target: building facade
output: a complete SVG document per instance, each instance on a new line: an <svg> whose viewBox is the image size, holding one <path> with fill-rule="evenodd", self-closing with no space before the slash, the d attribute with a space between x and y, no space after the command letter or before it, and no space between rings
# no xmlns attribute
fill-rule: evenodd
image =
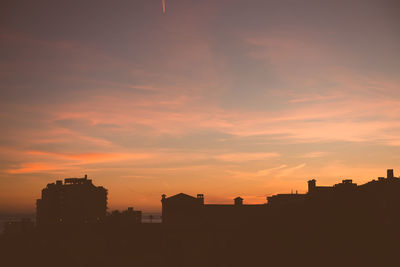
<svg viewBox="0 0 400 267"><path fill-rule="evenodd" d="M84 178L67 178L63 181L59 180L54 183L50 183L42 191L41 199L38 199L36 203L37 211L37 225L59 224L61 223L68 224L75 224L99 222L105 219L107 207L107 190L103 187L94 185L90 179L89 180L86 174Z"/></svg>
<svg viewBox="0 0 400 267"><path fill-rule="evenodd" d="M195 197L182 193L167 198L166 195L162 195L162 222L166 224L191 224L214 225L236 225L250 223L257 223L262 215L265 214L266 204L244 204L242 197L237 197L233 200L233 204L204 204L204 194L199 194Z"/></svg>

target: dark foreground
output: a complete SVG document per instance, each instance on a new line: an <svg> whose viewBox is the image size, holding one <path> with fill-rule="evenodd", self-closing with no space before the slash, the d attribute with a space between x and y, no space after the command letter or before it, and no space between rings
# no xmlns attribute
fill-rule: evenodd
<svg viewBox="0 0 400 267"><path fill-rule="evenodd" d="M380 219L349 221L347 217L337 218L325 214L311 223L294 210L286 218L253 225L237 225L221 226L205 225L167 226L160 224L142 224L113 227L102 224L96 224L76 226L60 226L44 229L36 229L22 233L1 236L0 243L1 266L295 266L399 266L400 236L399 225Z"/></svg>

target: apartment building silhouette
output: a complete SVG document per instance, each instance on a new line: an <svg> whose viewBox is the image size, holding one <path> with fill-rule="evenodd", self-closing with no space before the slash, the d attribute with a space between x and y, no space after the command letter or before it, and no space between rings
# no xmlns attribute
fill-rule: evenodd
<svg viewBox="0 0 400 267"><path fill-rule="evenodd" d="M105 219L107 207L107 190L101 186L95 186L90 178L89 180L86 175L82 178L68 178L64 179L64 184L62 180L57 180L56 183L50 183L43 189L41 199L36 200L37 214L37 226L60 223L67 224L77 224L103 221Z"/></svg>

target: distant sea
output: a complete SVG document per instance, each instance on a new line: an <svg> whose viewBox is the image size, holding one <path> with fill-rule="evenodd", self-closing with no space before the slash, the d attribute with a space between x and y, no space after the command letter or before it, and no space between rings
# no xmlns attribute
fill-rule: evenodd
<svg viewBox="0 0 400 267"><path fill-rule="evenodd" d="M34 214L0 214L0 233L2 233L4 229L4 224L10 221L19 221L22 219L28 218L35 222L36 215Z"/></svg>
<svg viewBox="0 0 400 267"><path fill-rule="evenodd" d="M4 229L4 224L10 221L20 221L21 219L28 218L35 222L36 215L34 214L0 214L0 233L2 233ZM142 222L145 223L161 223L161 213L155 213L143 212L142 215Z"/></svg>
<svg viewBox="0 0 400 267"><path fill-rule="evenodd" d="M143 212L142 215L142 222L145 223L151 223L149 222L156 223L161 223L161 213L153 213ZM150 217L151 215L152 217L152 218Z"/></svg>

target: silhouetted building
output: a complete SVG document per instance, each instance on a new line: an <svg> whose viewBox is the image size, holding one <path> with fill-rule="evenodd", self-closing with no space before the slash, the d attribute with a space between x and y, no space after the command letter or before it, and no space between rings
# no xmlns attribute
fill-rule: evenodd
<svg viewBox="0 0 400 267"><path fill-rule="evenodd" d="M196 198L183 193L181 193L167 198L165 194L162 195L162 221L165 223L193 223L198 222L201 216L202 209L204 206L204 197L202 194L198 194Z"/></svg>
<svg viewBox="0 0 400 267"><path fill-rule="evenodd" d="M394 212L396 206L400 206L400 178L394 177L393 170L389 169L387 172L387 178L380 177L378 181L374 180L363 185L359 186L350 179L345 179L340 183L330 186L317 186L316 179L308 180L308 192L304 194L293 193L289 194L279 194L267 197L268 203L264 204L246 205L241 197L234 198L234 205L218 204L204 204L204 194L199 194L195 197L181 193L167 198L166 195L162 195L162 219L164 224L218 224L222 225L233 224L256 224L260 220L277 219L273 216L285 214L285 210L292 212L301 210L321 214L324 212L331 215L335 213L346 212L351 212L357 209L361 209L365 210L374 207L376 211L384 207L389 207Z"/></svg>
<svg viewBox="0 0 400 267"><path fill-rule="evenodd" d="M162 197L162 222L166 224L197 224L232 225L243 224L251 222L257 222L259 216L265 214L266 204L254 204L256 205L243 204L243 199L240 197L236 197L233 204L204 204L204 194L199 194L195 197L182 193L175 195L167 198L165 194Z"/></svg>
<svg viewBox="0 0 400 267"><path fill-rule="evenodd" d="M305 194L301 194L295 193L297 194L290 193L292 194L279 194L267 197L268 202L268 206L278 207L282 207L288 205L292 205L299 202L303 201L306 197L306 195Z"/></svg>
<svg viewBox="0 0 400 267"><path fill-rule="evenodd" d="M93 185L92 180L88 179L86 174L84 178L66 178L63 184L62 179L48 185L42 191L42 198L37 200L37 225L62 223L69 224L76 224L98 222L103 221L106 215L107 205L107 190L100 186Z"/></svg>
<svg viewBox="0 0 400 267"><path fill-rule="evenodd" d="M316 185L316 181L317 180L313 179L308 181L308 194L327 194L335 192L338 192L342 190L353 191L357 189L357 184L353 183L351 179L346 179L341 181L343 182L333 185L335 186L318 186Z"/></svg>
<svg viewBox="0 0 400 267"><path fill-rule="evenodd" d="M119 225L127 225L140 224L142 220L142 213L143 212L134 210L133 207L128 207L128 209L121 212L119 210L115 210L110 213L107 217L107 221L112 224Z"/></svg>

